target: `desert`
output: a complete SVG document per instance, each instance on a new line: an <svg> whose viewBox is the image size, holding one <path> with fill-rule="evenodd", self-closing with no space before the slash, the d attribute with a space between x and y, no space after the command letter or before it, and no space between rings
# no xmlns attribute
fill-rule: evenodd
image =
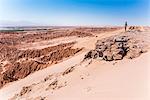
<svg viewBox="0 0 150 100"><path fill-rule="evenodd" d="M0 100L150 100L150 0L0 0Z"/></svg>
<svg viewBox="0 0 150 100"><path fill-rule="evenodd" d="M30 30L25 29L21 30L9 31L4 30L0 32L0 97L3 100L58 100L62 99L67 100L92 100L100 100L98 99L107 100L149 100L150 96L149 83L150 72L149 68L150 64L150 50L150 27L146 26L130 26L126 32L125 32L123 27L118 27L54 27L30 29Z"/></svg>

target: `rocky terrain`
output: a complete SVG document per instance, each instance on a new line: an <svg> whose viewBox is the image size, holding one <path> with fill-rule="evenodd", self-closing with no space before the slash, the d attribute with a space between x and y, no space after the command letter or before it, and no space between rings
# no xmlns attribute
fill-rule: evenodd
<svg viewBox="0 0 150 100"><path fill-rule="evenodd" d="M77 48L75 49L71 48L74 43L65 43L67 44L62 44L55 46L50 47L38 50L18 50L17 48L1 47L1 58L3 59L0 59L2 61L1 64L1 70L0 83L0 87L1 87L7 83L10 82L15 81L19 79L21 79L34 72L47 67L48 65L55 64L62 60L64 58L68 58L66 57L72 56L82 50L82 48ZM7 62L7 63L4 62L8 61Z"/></svg>
<svg viewBox="0 0 150 100"><path fill-rule="evenodd" d="M57 29L53 28L55 29L50 29L42 31L38 30L39 31L25 31L27 30L21 31L4 31L0 32L0 81L0 88L6 84L7 83L15 81L19 79L21 79L36 71L40 70L49 66L52 64L55 64L59 62L65 58L72 56L81 51L84 48L72 48L72 47L76 42L77 41L73 41L64 43L52 44L54 45L41 44L46 47L38 48L33 48L35 49L29 48L36 44L38 46L43 41L46 43L48 41L54 40L58 38L68 37L72 37L75 36L80 38L85 37L93 37L94 35L93 31L101 32L104 31L113 31L119 29L117 28L83 28L63 29Z"/></svg>
<svg viewBox="0 0 150 100"><path fill-rule="evenodd" d="M88 52L85 56L84 60L89 59L98 59L98 58L108 61L118 60L122 60L125 57L131 59L135 58L141 55L141 54L146 52L146 47L147 45L143 43L145 42L137 38L129 32L125 32L127 33L120 34L119 36L115 36L107 38L101 39L103 40L98 40L96 43L95 49Z"/></svg>
<svg viewBox="0 0 150 100"><path fill-rule="evenodd" d="M90 36L94 36L93 34L94 32L99 33L101 33L107 31L107 32L110 31L114 31L119 29L121 28L117 27L115 28L82 28L60 29L62 28L58 29L49 29L46 31L31 31L29 32L25 30L26 31L17 32L19 31L4 31L0 32L0 44L13 45L17 45L23 43L23 42L28 43L34 42L38 41L47 40L63 37L74 36L83 37Z"/></svg>
<svg viewBox="0 0 150 100"><path fill-rule="evenodd" d="M51 100L70 99L72 100L77 99L100 99L109 100L105 97L114 98L115 100L119 100L123 98L137 100L137 95L139 100L148 100L146 96L147 90L145 90L147 85L147 66L149 65L147 56L149 56L150 31L150 27L145 27L131 26L126 33L122 28L79 28L63 29L59 28L55 29L49 29L46 33L39 31L36 33L35 31L22 33L23 32L15 33L11 34L16 36L17 40L9 43L9 39L12 40L15 38L8 33L3 36L1 35L2 40L0 47L0 73L1 71L0 80L0 98L13 100L46 100L53 99Z"/></svg>

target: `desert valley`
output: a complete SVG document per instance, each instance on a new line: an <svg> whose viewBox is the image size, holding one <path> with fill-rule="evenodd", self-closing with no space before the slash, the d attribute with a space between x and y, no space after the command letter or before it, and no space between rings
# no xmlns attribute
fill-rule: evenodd
<svg viewBox="0 0 150 100"><path fill-rule="evenodd" d="M150 100L150 67L150 27L134 26L130 26L126 32L125 32L123 27L57 27L35 28L22 28L18 30L4 30L0 32L0 96L1 100L69 100L128 100Z"/></svg>

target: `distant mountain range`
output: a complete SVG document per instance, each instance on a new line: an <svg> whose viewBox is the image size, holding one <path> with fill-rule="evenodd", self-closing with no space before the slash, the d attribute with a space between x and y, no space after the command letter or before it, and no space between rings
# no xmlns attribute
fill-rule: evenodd
<svg viewBox="0 0 150 100"><path fill-rule="evenodd" d="M0 27L5 27L18 26L39 26L40 24L39 23L35 23L27 21L0 21Z"/></svg>

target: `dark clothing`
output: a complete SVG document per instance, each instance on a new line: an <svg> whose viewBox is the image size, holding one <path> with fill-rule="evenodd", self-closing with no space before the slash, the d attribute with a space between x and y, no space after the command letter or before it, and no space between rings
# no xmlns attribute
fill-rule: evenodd
<svg viewBox="0 0 150 100"><path fill-rule="evenodd" d="M127 29L127 22L125 22L125 32Z"/></svg>

